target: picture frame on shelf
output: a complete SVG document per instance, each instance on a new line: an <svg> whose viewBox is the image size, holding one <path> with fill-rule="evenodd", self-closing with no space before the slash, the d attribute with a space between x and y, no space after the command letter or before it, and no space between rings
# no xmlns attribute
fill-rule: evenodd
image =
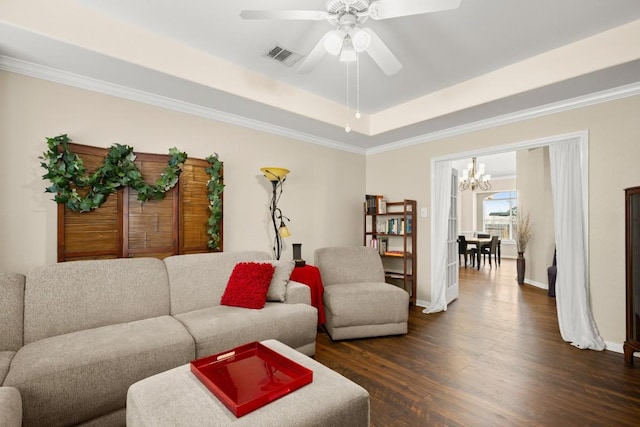
<svg viewBox="0 0 640 427"><path fill-rule="evenodd" d="M386 199L379 199L378 208L378 214L386 214L387 212L387 210Z"/></svg>

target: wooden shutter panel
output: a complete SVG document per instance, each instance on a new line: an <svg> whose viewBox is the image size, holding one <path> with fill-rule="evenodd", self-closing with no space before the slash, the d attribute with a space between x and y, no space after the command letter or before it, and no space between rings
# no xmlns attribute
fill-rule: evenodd
<svg viewBox="0 0 640 427"><path fill-rule="evenodd" d="M165 198L161 200L149 200L143 203L137 199L137 191L130 188L125 189L124 237L126 235L124 255L128 257L152 257L163 258L178 253L177 243L178 239L177 217L178 209L178 185L165 194ZM150 154L137 154L135 163L147 184L153 184L161 175L166 168L170 156Z"/></svg>
<svg viewBox="0 0 640 427"><path fill-rule="evenodd" d="M62 204L58 204L58 262L87 259L117 258L122 256L122 209L123 192L122 190L110 195L101 207L91 212L77 213L70 210ZM108 150L70 143L69 147L70 151L80 156L88 173L94 173L102 164ZM78 189L78 194L85 195L88 189Z"/></svg>
<svg viewBox="0 0 640 427"><path fill-rule="evenodd" d="M207 230L210 213L209 206L207 183L209 176L205 169L209 166L207 161L196 159L187 159L180 177L180 253L184 254L191 253L207 252L209 236Z"/></svg>

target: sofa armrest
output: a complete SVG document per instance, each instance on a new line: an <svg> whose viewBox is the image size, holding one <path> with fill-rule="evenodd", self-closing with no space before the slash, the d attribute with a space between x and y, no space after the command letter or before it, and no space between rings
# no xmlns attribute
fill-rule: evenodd
<svg viewBox="0 0 640 427"><path fill-rule="evenodd" d="M309 286L303 284L292 280L290 280L287 285L285 297L285 303L292 304L297 304L301 303L311 305L311 294Z"/></svg>
<svg viewBox="0 0 640 427"><path fill-rule="evenodd" d="M22 403L21 396L17 388L11 387L0 387L0 425L10 427L20 427L22 424Z"/></svg>

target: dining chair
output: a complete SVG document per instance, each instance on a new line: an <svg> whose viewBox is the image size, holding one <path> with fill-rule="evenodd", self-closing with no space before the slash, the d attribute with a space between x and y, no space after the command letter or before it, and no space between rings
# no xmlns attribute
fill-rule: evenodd
<svg viewBox="0 0 640 427"><path fill-rule="evenodd" d="M481 246L480 250L483 257L483 263L486 263L485 259L486 255L489 255L489 262L490 266L492 265L491 260L492 255L494 256L496 267L498 264L498 246L500 241L498 236L491 236L491 242L487 244Z"/></svg>
<svg viewBox="0 0 640 427"><path fill-rule="evenodd" d="M464 256L464 263L466 268L468 259L467 256L470 256L472 266L475 266L475 262L477 251L476 247L469 248L466 239L465 235L459 235L458 240L459 256Z"/></svg>

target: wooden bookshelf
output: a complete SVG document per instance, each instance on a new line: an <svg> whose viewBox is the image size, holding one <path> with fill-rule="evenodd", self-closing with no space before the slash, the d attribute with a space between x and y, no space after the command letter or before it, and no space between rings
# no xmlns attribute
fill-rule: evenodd
<svg viewBox="0 0 640 427"><path fill-rule="evenodd" d="M383 262L387 282L402 287L409 293L411 303L416 305L417 249L416 239L417 217L416 201L407 199L396 202L389 202L378 196L367 196L364 206L364 245L375 247L379 252Z"/></svg>

